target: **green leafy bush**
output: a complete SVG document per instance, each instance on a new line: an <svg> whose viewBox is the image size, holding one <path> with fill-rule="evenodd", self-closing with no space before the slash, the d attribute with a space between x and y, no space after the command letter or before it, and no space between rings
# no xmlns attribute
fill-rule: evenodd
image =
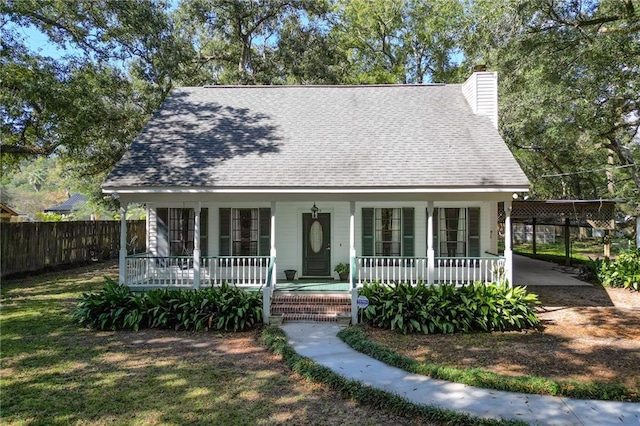
<svg viewBox="0 0 640 426"><path fill-rule="evenodd" d="M126 287L118 285L114 280L106 278L106 284L101 292L93 294L84 294L75 311L74 316L77 322L82 326L95 329L106 330L129 329L137 330L146 320L145 314L147 310L144 306L144 302L141 297L134 294Z"/></svg>
<svg viewBox="0 0 640 426"><path fill-rule="evenodd" d="M615 287L622 287L636 291L640 291L640 248L636 248L621 252L617 258L613 261L606 259L597 259L590 262L589 267L594 270L597 278L600 283L606 286Z"/></svg>
<svg viewBox="0 0 640 426"><path fill-rule="evenodd" d="M218 322L216 325L216 329L230 330L237 331L252 327L259 323L262 318L262 292L250 292L230 286L225 283L221 287L213 288L218 298L216 301Z"/></svg>
<svg viewBox="0 0 640 426"><path fill-rule="evenodd" d="M502 330L520 330L539 326L539 321L532 307L538 303L537 295L527 292L524 287L510 287L506 284L487 284L479 283L462 287L450 285L431 286L423 284L413 285L406 283L396 283L388 286L375 282L365 284L360 292L369 299L369 305L364 312L364 317L371 325L382 328L396 329L404 333L422 332L426 334Z"/></svg>
<svg viewBox="0 0 640 426"><path fill-rule="evenodd" d="M82 326L102 330L137 330L141 328L151 328L195 330L212 329L230 331L238 331L250 328L260 323L262 316L262 292L250 292L225 284L219 287L195 290L155 289L142 294L135 294L127 287L107 278L105 287L98 293L83 295L74 313L75 320Z"/></svg>

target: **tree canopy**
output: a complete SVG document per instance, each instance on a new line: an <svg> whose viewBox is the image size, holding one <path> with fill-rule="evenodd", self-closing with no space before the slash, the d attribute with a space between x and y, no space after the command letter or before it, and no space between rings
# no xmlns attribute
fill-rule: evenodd
<svg viewBox="0 0 640 426"><path fill-rule="evenodd" d="M532 196L540 198L624 198L636 210L640 196L639 143L640 55L640 0L473 0L259 0L161 0L123 1L6 0L0 4L0 143L3 175L37 158L54 156L64 162L74 175L89 182L99 194L99 184L174 86L213 84L337 84L462 82L479 63L500 73L500 131L532 182ZM25 30L43 32L61 56L35 51L24 36Z"/></svg>
<svg viewBox="0 0 640 426"><path fill-rule="evenodd" d="M634 209L638 206L640 183L639 107L640 91L640 17L638 1L555 1L521 2L507 1L476 2L473 10L474 22L482 22L468 38L476 56L484 58L489 66L500 71L501 132L533 183L533 194L541 198L624 198Z"/></svg>

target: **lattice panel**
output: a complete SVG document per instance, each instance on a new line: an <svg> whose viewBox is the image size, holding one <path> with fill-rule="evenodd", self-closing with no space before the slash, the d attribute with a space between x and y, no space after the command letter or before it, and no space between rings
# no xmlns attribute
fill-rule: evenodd
<svg viewBox="0 0 640 426"><path fill-rule="evenodd" d="M539 201L513 201L511 215L512 220L520 222L528 222L534 217L539 223L562 224L567 217L572 224L580 226L590 226L596 229L615 229L615 202L607 201L571 202L573 201L559 202L555 201L551 202ZM504 222L504 213L500 202L499 211L499 220Z"/></svg>

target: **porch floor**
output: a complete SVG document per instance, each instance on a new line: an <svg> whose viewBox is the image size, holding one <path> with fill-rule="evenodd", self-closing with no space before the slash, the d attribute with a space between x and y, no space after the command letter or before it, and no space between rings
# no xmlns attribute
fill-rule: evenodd
<svg viewBox="0 0 640 426"><path fill-rule="evenodd" d="M275 292L349 292L349 282L332 281L320 279L297 279L299 280L283 281L278 281L275 288Z"/></svg>
<svg viewBox="0 0 640 426"><path fill-rule="evenodd" d="M276 283L275 292L303 292L308 293L312 292L317 293L348 292L350 287L348 282L342 282L325 279L300 279L289 281L283 280ZM187 290L193 288L189 285L182 284L177 285L169 280L146 280L146 282L128 286L135 291L146 291L158 288L183 289ZM248 285L237 283L236 286L249 291L257 291L264 288L264 286ZM202 285L201 288L208 288L208 285Z"/></svg>

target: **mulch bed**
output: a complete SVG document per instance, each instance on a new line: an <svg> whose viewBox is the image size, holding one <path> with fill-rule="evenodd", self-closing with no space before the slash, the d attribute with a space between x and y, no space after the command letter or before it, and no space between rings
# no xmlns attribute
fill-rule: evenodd
<svg viewBox="0 0 640 426"><path fill-rule="evenodd" d="M404 336L396 332L371 328L367 330L373 339L401 353L421 361L436 363L454 367L477 367L506 376L531 375L558 380L570 379L587 382L619 383L640 392L640 299L640 293L618 288L604 288L598 285L579 287L528 287L529 291L538 294L541 302L538 313L543 323L542 330L485 334L421 335Z"/></svg>

